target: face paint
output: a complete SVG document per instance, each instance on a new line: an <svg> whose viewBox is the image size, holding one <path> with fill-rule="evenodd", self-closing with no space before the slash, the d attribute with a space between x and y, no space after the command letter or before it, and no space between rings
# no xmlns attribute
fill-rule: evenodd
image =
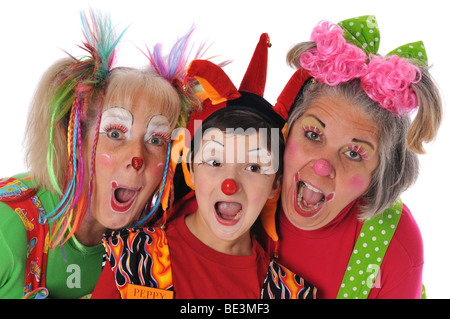
<svg viewBox="0 0 450 319"><path fill-rule="evenodd" d="M150 120L147 126L147 131L145 135L145 140L152 143L156 143L159 138L160 142L169 143L171 139L170 136L170 127L169 122L166 116L162 115L154 115Z"/></svg>
<svg viewBox="0 0 450 319"><path fill-rule="evenodd" d="M249 159L250 162L258 162L262 163L267 164L271 163L272 159L272 157L270 153L267 149L263 148L256 148L248 151Z"/></svg>
<svg viewBox="0 0 450 319"><path fill-rule="evenodd" d="M320 176L328 176L331 174L332 170L332 168L330 164L327 160L323 159L319 159L314 163L313 168L315 173Z"/></svg>
<svg viewBox="0 0 450 319"><path fill-rule="evenodd" d="M359 193L365 190L367 186L367 182L365 179L358 175L354 175L350 180L349 183L350 189L356 193Z"/></svg>
<svg viewBox="0 0 450 319"><path fill-rule="evenodd" d="M261 142L257 132L248 135L244 134L223 133L217 128L203 135L201 145L195 154L191 172L191 181L195 187L195 193L198 205L197 211L186 218L186 223L191 230L195 229L200 240L207 239L212 245L223 246L223 243L241 239L244 235L248 234L250 228L255 222L268 198L275 195L278 189L275 185L275 174L267 174L264 167L272 165L271 154Z"/></svg>
<svg viewBox="0 0 450 319"><path fill-rule="evenodd" d="M291 127L284 155L283 185L281 195L281 203L286 216L293 225L301 229L308 230L318 229L328 224L350 203L365 194L372 180L372 174L378 164L378 123L374 122L371 115L360 109L342 97L320 97L311 103L305 114L295 121ZM329 166L323 161L317 161L321 158L326 159L331 165L331 173L329 176Z"/></svg>
<svg viewBox="0 0 450 319"><path fill-rule="evenodd" d="M115 106L107 109L102 114L99 133L102 134L107 134L109 138L116 139L128 139L130 135L130 130L133 123L133 115L127 110L123 108Z"/></svg>
<svg viewBox="0 0 450 319"><path fill-rule="evenodd" d="M99 154L98 157L99 164L103 166L104 167L108 167L112 165L112 159L111 155L104 153L103 154Z"/></svg>
<svg viewBox="0 0 450 319"><path fill-rule="evenodd" d="M274 174L276 173L276 169L274 168L272 155L266 148L262 147L260 148L252 149L248 151L248 162L250 163L254 163L259 165L261 170L261 174Z"/></svg>
<svg viewBox="0 0 450 319"><path fill-rule="evenodd" d="M317 141L321 140L324 136L323 132L321 131L325 128L324 127L320 121L315 118L311 116L309 116L301 120L301 126L307 137L311 140Z"/></svg>
<svg viewBox="0 0 450 319"><path fill-rule="evenodd" d="M199 158L199 160L196 154L195 159L194 161L200 163L212 163L213 161L217 163L223 163L225 159L224 158L224 145L221 143L215 140L210 140L203 144L203 147L200 151Z"/></svg>
<svg viewBox="0 0 450 319"><path fill-rule="evenodd" d="M346 154L349 158L357 160L366 160L364 161L370 160L370 158L368 152L362 146L358 145L352 145L347 147L347 150Z"/></svg>

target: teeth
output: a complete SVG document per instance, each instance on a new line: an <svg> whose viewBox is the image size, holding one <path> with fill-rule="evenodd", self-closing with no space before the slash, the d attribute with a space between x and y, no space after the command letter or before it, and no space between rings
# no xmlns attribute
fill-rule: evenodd
<svg viewBox="0 0 450 319"><path fill-rule="evenodd" d="M297 204L301 207L306 211L313 210L317 209L325 200L325 196L323 196L321 200L315 205L311 208L303 199L303 195L302 197L304 187L306 187L311 190L315 192L321 193L321 191L306 183L302 181L303 182L300 182L298 187Z"/></svg>
<svg viewBox="0 0 450 319"><path fill-rule="evenodd" d="M305 186L309 189L315 192L320 193L321 193L321 191L308 184L304 182L302 182L304 185Z"/></svg>
<svg viewBox="0 0 450 319"><path fill-rule="evenodd" d="M240 218L243 213L243 211L241 210L230 220L238 220ZM216 212L220 217L225 219L221 213L216 208Z"/></svg>

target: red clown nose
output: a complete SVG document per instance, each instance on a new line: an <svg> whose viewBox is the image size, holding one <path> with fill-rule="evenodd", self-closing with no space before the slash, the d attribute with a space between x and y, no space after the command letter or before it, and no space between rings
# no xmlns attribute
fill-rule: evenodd
<svg viewBox="0 0 450 319"><path fill-rule="evenodd" d="M143 159L140 157L133 157L131 162L132 166L134 169L138 170L142 167L143 163Z"/></svg>
<svg viewBox="0 0 450 319"><path fill-rule="evenodd" d="M235 180L233 179L226 179L222 184L221 188L223 193L226 195L230 196L234 194L238 191L238 186Z"/></svg>

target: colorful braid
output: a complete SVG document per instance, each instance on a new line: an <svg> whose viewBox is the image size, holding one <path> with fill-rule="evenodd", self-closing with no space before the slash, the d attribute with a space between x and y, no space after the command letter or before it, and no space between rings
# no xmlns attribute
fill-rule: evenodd
<svg viewBox="0 0 450 319"><path fill-rule="evenodd" d="M50 223L57 220L53 226L52 237L50 241L50 247L62 244L72 235L76 228L71 229L68 236L64 237L70 227L74 206L78 206L74 225L79 225L80 220L84 217L83 189L85 168L82 156L82 138L81 125L86 120L88 104L94 91L98 91L103 99L112 66L115 60L115 49L125 30L120 35L116 36L109 17L104 17L91 11L91 24L89 24L86 16L83 12L80 14L83 27L83 33L85 40L80 48L88 52L88 56L77 59L72 56L74 63L68 67L58 81L53 93L53 97L50 102L51 120L49 143L47 154L48 170L53 188L61 195L59 205L48 215ZM54 160L53 130L59 122L63 121L69 115L67 126L67 141L68 163L62 191L55 175ZM89 172L89 211L95 165L94 159L99 127L99 120L102 108L102 101L100 101L96 124L95 134Z"/></svg>
<svg viewBox="0 0 450 319"><path fill-rule="evenodd" d="M141 220L136 223L133 227L138 227L144 224L154 213L158 207L161 201L162 196L165 189L166 182L168 173L168 169L170 160L170 152L172 144L173 143L169 143L167 151L166 161L165 165L163 178L162 182L160 186L158 197L152 208L150 212L144 216Z"/></svg>
<svg viewBox="0 0 450 319"><path fill-rule="evenodd" d="M185 127L189 116L192 110L199 104L194 92L194 87L197 83L192 79L186 79L186 71L190 61L189 59L192 49L189 45L189 41L195 28L191 28L187 33L176 41L168 55L164 55L161 43L156 44L151 51L147 46L146 49L147 52L141 51L149 59L150 65L150 71L159 75L168 81L176 90L179 96L181 104L180 114L177 120L176 127ZM134 227L140 226L147 222L161 203L164 211L163 222L165 223L167 216L166 212L173 202L174 193L173 188L173 172L171 160L171 153L172 143L169 143L164 171L163 179L159 187L159 192L157 200L147 215L145 211L142 219L137 222ZM193 59L197 59L203 55L205 51L205 47L203 43L198 49Z"/></svg>

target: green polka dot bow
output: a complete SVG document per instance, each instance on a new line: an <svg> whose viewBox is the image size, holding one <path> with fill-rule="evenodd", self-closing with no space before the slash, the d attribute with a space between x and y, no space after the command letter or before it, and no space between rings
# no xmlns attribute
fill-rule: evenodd
<svg viewBox="0 0 450 319"><path fill-rule="evenodd" d="M368 15L349 19L339 22L338 24L344 31L343 37L349 42L357 46L366 52L367 55L376 55L379 49L380 35L378 24L374 15ZM410 62L420 66L428 66L428 61L426 52L422 41L416 41L418 42L409 43L399 47L386 54L389 56L396 55L400 57L407 58Z"/></svg>

